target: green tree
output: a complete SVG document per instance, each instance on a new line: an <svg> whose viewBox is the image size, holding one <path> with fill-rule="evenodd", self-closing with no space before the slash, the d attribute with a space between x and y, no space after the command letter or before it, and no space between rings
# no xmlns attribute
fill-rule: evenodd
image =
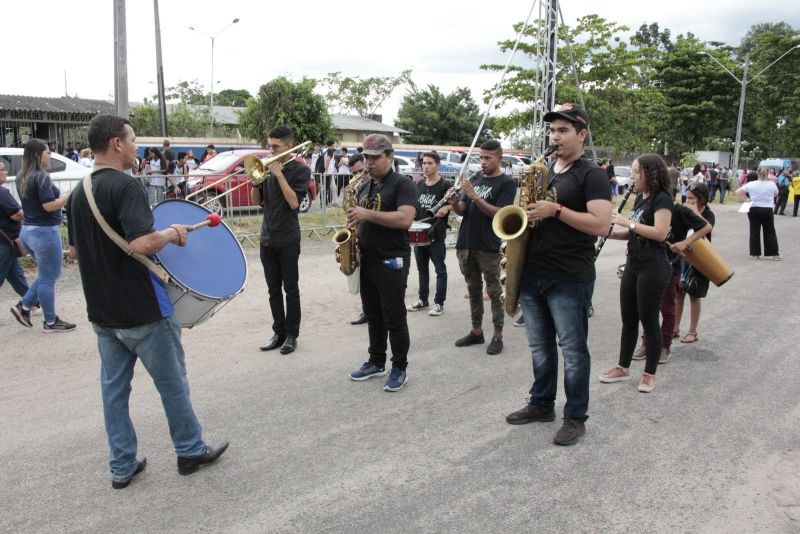
<svg viewBox="0 0 800 534"><path fill-rule="evenodd" d="M333 137L334 133L329 113L323 97L314 93L317 81L305 78L298 82L294 82L284 77L279 77L259 87L258 95L248 101L240 117L240 125L245 135L259 141L262 146L266 146L269 131L277 125L286 125L292 128L296 140L325 141Z"/></svg>
<svg viewBox="0 0 800 534"><path fill-rule="evenodd" d="M693 36L679 36L672 51L665 54L663 59L656 67L655 75L656 87L664 97L663 106L658 110L659 124L663 137L676 152L691 151L705 148L703 140L711 136L733 136L737 119L731 110L737 109L737 88L731 84L731 79L712 59L701 54L708 50L707 45Z"/></svg>
<svg viewBox="0 0 800 534"><path fill-rule="evenodd" d="M404 98L398 113L396 126L413 132L403 138L409 143L443 145L470 145L481 120L480 112L468 88L457 88L452 94L444 95L436 85L430 85L425 89L419 89L412 84L411 90ZM489 129L485 127L480 140L488 139Z"/></svg>
<svg viewBox="0 0 800 534"><path fill-rule="evenodd" d="M353 111L362 117L367 118L373 116L382 103L398 88L411 83L410 76L411 70L405 70L393 77L374 77L366 78L342 76L340 72L331 72L319 82L327 88L325 99L329 106L341 112Z"/></svg>
<svg viewBox="0 0 800 534"><path fill-rule="evenodd" d="M210 121L208 109L206 106L191 106L183 102L173 106L168 116L168 126L170 135L178 137L201 137L205 135L206 127ZM215 135L222 136L222 133L215 129Z"/></svg>
<svg viewBox="0 0 800 534"><path fill-rule="evenodd" d="M165 100L168 102L180 101L186 104L197 105L208 104L207 96L203 89L202 85L195 79L190 81L181 81L173 86L165 88ZM157 103L158 95L154 95L153 98Z"/></svg>
<svg viewBox="0 0 800 534"><path fill-rule="evenodd" d="M160 116L158 107L151 104L131 106L130 113L130 121L136 135L142 137L156 136L160 135Z"/></svg>
<svg viewBox="0 0 800 534"><path fill-rule="evenodd" d="M214 95L214 105L226 106L243 107L247 104L245 103L253 96L245 89L225 89Z"/></svg>

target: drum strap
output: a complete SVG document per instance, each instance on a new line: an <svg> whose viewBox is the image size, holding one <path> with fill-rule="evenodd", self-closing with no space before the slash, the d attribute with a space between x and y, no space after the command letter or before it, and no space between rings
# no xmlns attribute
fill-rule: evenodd
<svg viewBox="0 0 800 534"><path fill-rule="evenodd" d="M101 228L107 236L129 256L132 257L144 265L157 277L166 285L170 281L170 276L164 268L154 262L148 257L132 250L129 243L121 236L109 225L100 212L96 204L92 189L92 182L91 178L93 173L88 173L83 180L83 187L85 194L95 218Z"/></svg>

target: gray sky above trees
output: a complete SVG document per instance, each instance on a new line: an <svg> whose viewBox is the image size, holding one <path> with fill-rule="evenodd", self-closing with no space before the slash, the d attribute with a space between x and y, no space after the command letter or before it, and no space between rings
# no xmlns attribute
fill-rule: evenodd
<svg viewBox="0 0 800 534"><path fill-rule="evenodd" d="M499 74L478 70L481 63L505 63L508 57L500 52L496 42L513 37L512 23L525 19L532 3L524 0L465 1L461 0L384 2L355 0L342 2L313 0L297 3L253 2L249 0L208 1L159 0L166 86L195 78L208 89L211 69L209 37L187 28L192 25L210 36L220 31L235 17L242 19L216 39L215 90L247 88L254 95L260 85L282 74L298 81L303 76L321 79L327 72L341 71L344 76L389 76L411 67L413 82L422 87L433 82L448 94L459 86L468 86L483 110L482 91L499 80ZM65 68L68 94L91 98L113 99L113 17L111 0L83 0L76 2L41 0L37 2L3 2L4 65L0 93L63 97ZM753 23L784 21L800 29L800 11L795 0L725 1L676 0L659 4L637 0L561 0L566 22L570 25L580 16L592 13L636 29L644 22L654 22L676 34L691 32L703 40L737 45ZM127 0L128 62L130 101L139 101L156 93L155 42L151 0ZM387 122L393 120L405 91L399 89L381 109ZM515 64L524 60L518 55Z"/></svg>

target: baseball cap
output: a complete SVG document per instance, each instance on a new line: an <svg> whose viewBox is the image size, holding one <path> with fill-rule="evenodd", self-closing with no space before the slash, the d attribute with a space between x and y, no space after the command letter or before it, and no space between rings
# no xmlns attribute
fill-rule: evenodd
<svg viewBox="0 0 800 534"><path fill-rule="evenodd" d="M557 106L551 111L546 114L543 119L546 122L551 122L555 119L560 118L564 119L573 123L579 123L588 128L589 121L589 117L586 111L581 107L573 103L565 103Z"/></svg>
<svg viewBox="0 0 800 534"><path fill-rule="evenodd" d="M381 134L370 134L364 139L363 146L363 154L368 155L375 156L383 154L386 151L393 151L393 147L388 137Z"/></svg>

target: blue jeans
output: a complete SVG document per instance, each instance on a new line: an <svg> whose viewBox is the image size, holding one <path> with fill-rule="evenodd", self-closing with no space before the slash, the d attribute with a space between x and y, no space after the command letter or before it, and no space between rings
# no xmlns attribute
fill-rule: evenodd
<svg viewBox="0 0 800 534"><path fill-rule="evenodd" d="M61 273L63 257L62 242L59 225L47 226L37 226L23 225L20 236L25 247L37 263L38 275L23 297L22 302L25 307L29 308L38 302L41 306L46 323L52 323L56 320L55 301L55 284Z"/></svg>
<svg viewBox="0 0 800 534"><path fill-rule="evenodd" d="M526 333L532 353L534 381L530 391L532 403L545 410L553 410L555 402L558 378L558 354L557 345L561 346L564 362L564 386L566 398L563 416L583 420L587 419L589 395L590 357L587 341L588 335L588 311L592 298L594 282L568 282L536 277L524 273L521 281L520 300L525 320Z"/></svg>
<svg viewBox="0 0 800 534"><path fill-rule="evenodd" d="M418 271L419 287L419 299L427 303L429 298L429 262L433 263L436 276L436 292L434 298L434 302L441 305L445 303L447 288L447 271L445 263L446 251L444 237L442 239L433 241L430 245L424 246L414 246L414 253Z"/></svg>
<svg viewBox="0 0 800 534"><path fill-rule="evenodd" d="M15 292L21 297L25 295L29 288L23 269L18 258L11 255L11 246L0 245L0 286L1 288L5 280L8 280Z"/></svg>
<svg viewBox="0 0 800 534"><path fill-rule="evenodd" d="M181 333L180 326L173 313L168 317L139 327L124 329L113 329L92 324L98 338L98 344L101 360L101 386L105 424L110 449L109 462L113 480L124 481L133 475L138 465L136 457L137 441L135 430L129 414L129 400L134 369L138 357L150 375L161 397L174 447L178 456L195 457L202 455L205 449L201 427L192 407L183 351L180 339Z"/></svg>

